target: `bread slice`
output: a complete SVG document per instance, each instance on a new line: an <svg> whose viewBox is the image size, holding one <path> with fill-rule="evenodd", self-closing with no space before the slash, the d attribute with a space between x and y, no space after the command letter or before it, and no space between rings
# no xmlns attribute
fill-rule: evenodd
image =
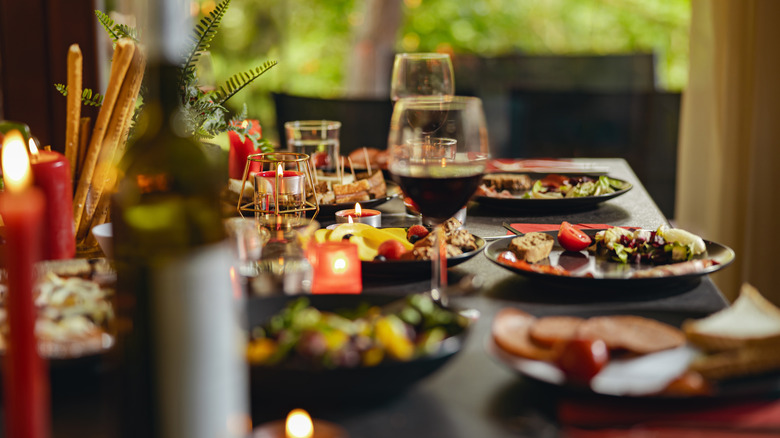
<svg viewBox="0 0 780 438"><path fill-rule="evenodd" d="M548 234L537 232L531 232L515 238L509 244L508 249L514 253L519 260L523 260L529 263L535 263L548 257L551 252L554 242L554 238Z"/></svg>
<svg viewBox="0 0 780 438"><path fill-rule="evenodd" d="M683 329L690 341L705 351L722 351L741 348L748 346L759 346L766 343L780 343L780 309L767 300L752 286L746 283L741 288L739 296L731 306L702 319L686 321L683 325Z"/></svg>
<svg viewBox="0 0 780 438"><path fill-rule="evenodd" d="M704 378L717 380L763 373L780 369L780 342L775 340L766 342L759 346L745 346L735 349L700 356L690 364L690 369L700 373Z"/></svg>

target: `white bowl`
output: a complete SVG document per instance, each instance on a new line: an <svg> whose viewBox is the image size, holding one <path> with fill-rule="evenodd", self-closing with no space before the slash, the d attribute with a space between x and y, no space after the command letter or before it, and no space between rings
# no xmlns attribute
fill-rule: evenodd
<svg viewBox="0 0 780 438"><path fill-rule="evenodd" d="M92 232L96 239L101 249L107 258L111 258L112 256L113 243L112 224L110 223L103 223L105 224L98 225L92 228Z"/></svg>

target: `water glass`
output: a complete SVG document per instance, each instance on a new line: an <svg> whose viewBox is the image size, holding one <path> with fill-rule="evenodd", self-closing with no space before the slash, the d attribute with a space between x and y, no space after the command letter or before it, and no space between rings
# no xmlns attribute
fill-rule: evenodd
<svg viewBox="0 0 780 438"><path fill-rule="evenodd" d="M314 168L328 172L335 172L340 154L340 134L341 122L324 120L310 120L308 121L291 121L285 123L285 127L288 151L309 155Z"/></svg>

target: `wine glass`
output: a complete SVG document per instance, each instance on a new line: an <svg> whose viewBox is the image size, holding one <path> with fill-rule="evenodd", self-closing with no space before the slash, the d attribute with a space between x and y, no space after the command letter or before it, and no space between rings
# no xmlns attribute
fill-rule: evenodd
<svg viewBox="0 0 780 438"><path fill-rule="evenodd" d="M452 64L449 54L443 53L403 53L395 55L391 84L391 98L394 102L403 97L434 95L454 95L455 90Z"/></svg>
<svg viewBox="0 0 780 438"><path fill-rule="evenodd" d="M487 129L481 100L475 97L449 96L419 96L399 99L394 107L388 140L389 159L388 168L392 178L415 204L422 215L435 225L432 261L432 277L431 294L433 299L444 304L447 300L443 290L447 286L446 269L446 243L440 225L465 206L481 182L489 154Z"/></svg>

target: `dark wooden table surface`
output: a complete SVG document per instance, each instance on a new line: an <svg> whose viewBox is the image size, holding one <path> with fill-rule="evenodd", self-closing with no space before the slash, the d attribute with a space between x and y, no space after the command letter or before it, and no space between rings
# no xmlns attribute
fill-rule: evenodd
<svg viewBox="0 0 780 438"><path fill-rule="evenodd" d="M449 270L451 281L457 281L467 275L476 274L483 284L480 290L452 296L450 301L456 306L478 310L481 316L469 334L463 350L436 372L398 396L349 404L327 403L309 408L313 417L332 421L344 427L351 437L392 438L398 437L455 438L536 436L559 436L560 430L554 415L556 403L561 395L560 389L523 379L488 354L485 347L493 317L498 310L507 306L515 306L536 315L587 312L617 312L634 313L671 311L695 314L707 314L723 308L728 303L708 277L692 287L657 290L583 291L565 290L530 281L492 263L481 253L470 260ZM597 223L654 228L667 221L626 162L621 159L593 159L592 163L608 167L610 175L630 182L635 186L628 193L584 211L528 213L490 210L475 204L469 207L466 227L477 236L488 238L506 235L501 222L558 224L564 220L574 223ZM102 383L102 362L94 361L74 366L53 367L53 437L112 437L116 412L111 402L121 396ZM403 294L427 291L430 279L398 278L391 281L368 281L364 283L364 293ZM256 391L252 397L254 426L286 416L289 404L276 403L272 395ZM378 207L384 212L383 226L406 225L419 220L405 214L400 198ZM322 216L319 221L326 226L330 220Z"/></svg>

